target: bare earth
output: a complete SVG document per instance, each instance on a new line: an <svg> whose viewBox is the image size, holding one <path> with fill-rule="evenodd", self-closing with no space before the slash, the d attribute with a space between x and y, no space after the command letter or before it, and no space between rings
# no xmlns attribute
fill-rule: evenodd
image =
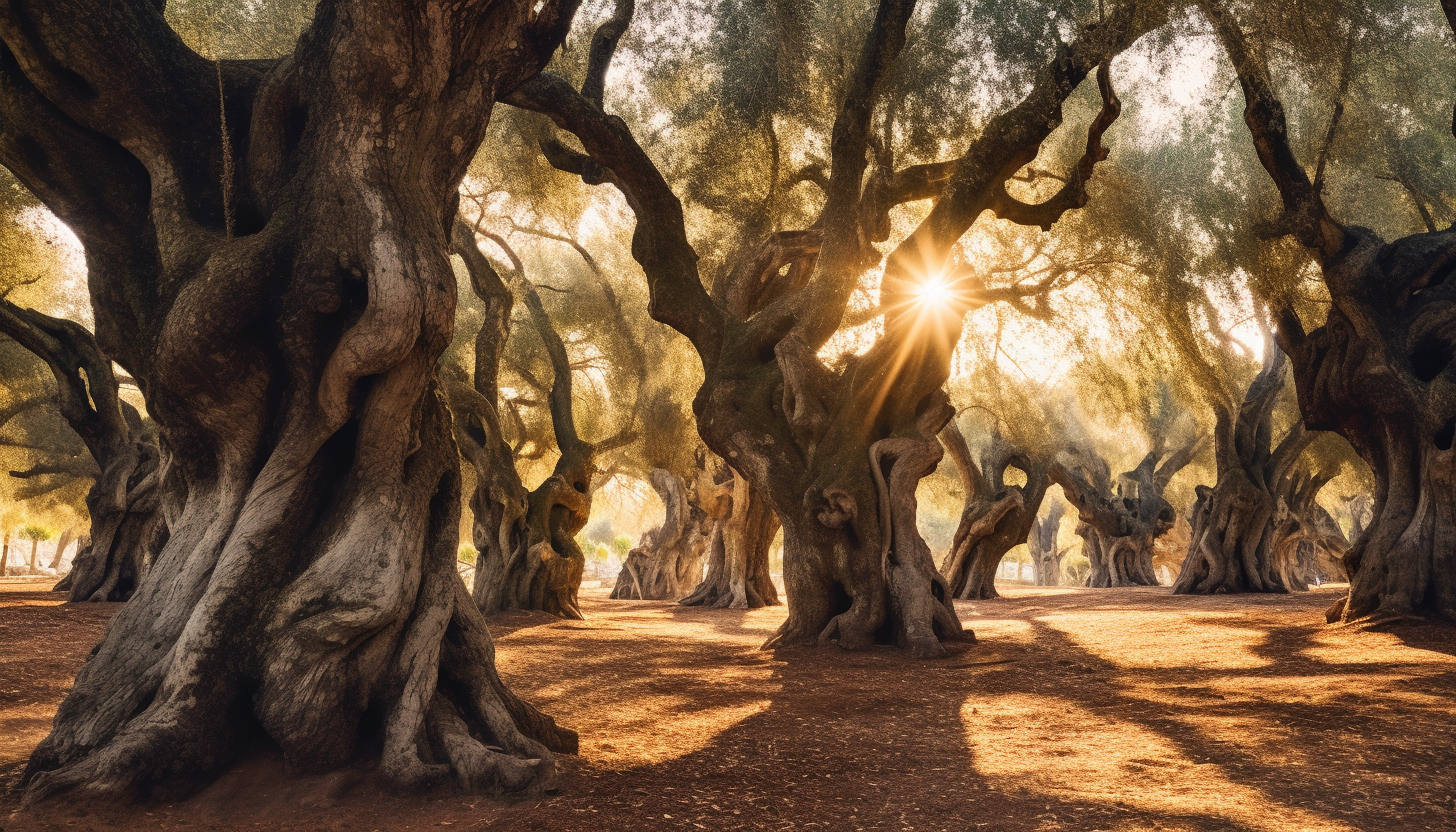
<svg viewBox="0 0 1456 832"><path fill-rule="evenodd" d="M266 754L252 759L189 802L107 811L51 806L12 818L20 769L115 605L69 605L37 583L0 583L0 823L6 829L192 829L385 830L442 828L509 830L804 829L833 830L1259 830L1456 830L1456 630L1424 624L1390 634L1324 626L1321 614L1338 589L1284 597L1173 598L1165 588L1108 590L1003 588L1004 600L959 605L981 643L944 661L916 662L885 648L855 655L827 649L760 653L756 648L783 618L783 608L746 612L606 600L604 590L584 592L585 623L514 614L494 621L502 672L515 689L582 734L581 756L565 759L559 793L507 802L457 794L400 795L358 770L321 777L286 777Z"/></svg>

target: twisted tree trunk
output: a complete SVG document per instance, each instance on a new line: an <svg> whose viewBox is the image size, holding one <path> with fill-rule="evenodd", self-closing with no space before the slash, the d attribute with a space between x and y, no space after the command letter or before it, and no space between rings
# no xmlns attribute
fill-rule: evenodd
<svg viewBox="0 0 1456 832"><path fill-rule="evenodd" d="M494 97L532 75L561 40L571 3L364 3L324 0L293 56L277 62L211 62L190 51L148 0L53 0L42 15L14 3L0 10L0 159L70 227L85 245L98 345L132 374L144 392L186 498L154 567L81 670L22 778L29 802L67 793L105 797L173 796L197 787L229 765L239 747L262 734L278 747L290 771L320 771L374 756L384 777L413 788L448 779L470 790L538 788L553 781L553 750L574 750L576 738L511 694L498 678L486 625L455 571L460 490L458 453L433 373L453 326L456 284L446 255L457 187L482 137ZM206 113L219 113L216 133L206 128Z"/></svg>
<svg viewBox="0 0 1456 832"><path fill-rule="evenodd" d="M55 588L69 593L70 601L127 601L168 536L164 515L159 509L162 489L161 453L156 438L143 429L137 410L121 399L111 360L102 352L93 335L75 322L54 318L0 299L0 330L47 363L58 385L60 413L85 443L99 471L86 500L91 521L90 546L76 555L71 572Z"/></svg>
<svg viewBox="0 0 1456 832"><path fill-rule="evenodd" d="M1278 460L1270 448L1271 422L1286 365L1284 354L1268 343L1264 367L1249 388L1236 416L1223 409L1218 410L1214 443L1218 477L1215 487L1199 486L1192 514L1193 531L1190 547L1173 592L1180 594L1208 594L1222 592L1286 592L1293 588L1283 581L1285 571L1274 545L1277 504L1274 485L1308 444L1309 437L1301 431L1294 441L1282 443Z"/></svg>
<svg viewBox="0 0 1456 832"><path fill-rule="evenodd" d="M1292 306L1278 309L1278 339L1290 358L1304 424L1312 430L1332 430L1347 439L1372 470L1376 484L1372 522L1344 556L1350 592L1327 611L1329 621L1383 621L1422 616L1456 619L1456 416L1456 302L1456 285L1450 264L1456 255L1456 231L1432 231L1387 242L1368 229L1343 225L1330 214L1321 197L1322 161L1313 181L1291 150L1283 111L1267 67L1246 41L1237 21L1214 0L1201 1L1237 71L1246 100L1245 118L1261 162L1280 192L1285 210L1284 226L1317 258L1332 301L1323 324L1308 332ZM1448 19L1456 30L1456 6L1447 3ZM1333 136L1342 109L1338 105L1328 135Z"/></svg>
<svg viewBox="0 0 1456 832"><path fill-rule="evenodd" d="M940 568L956 599L987 599L999 597L994 585L997 568L1008 551L1027 540L1050 482L1046 466L1010 444L994 429L977 465L956 422L952 420L941 433L941 439L958 468L966 497L962 515L951 546ZM1027 481L1024 486L1005 486L1005 471L1012 466L1022 469Z"/></svg>
<svg viewBox="0 0 1456 832"><path fill-rule="evenodd" d="M474 542L478 552L473 593L476 604L486 615L515 610L538 610L570 619L583 619L577 600L586 560L575 538L589 519L592 496L590 485L595 471L596 446L578 438L574 421L571 365L563 343L514 251L499 236L485 235L507 254L513 266L511 274L554 369L549 404L559 457L550 477L528 493L515 470L511 450L504 440L497 408L499 361L509 329L512 294L477 246L475 230L458 221L454 229L454 247L466 264L475 292L485 305L486 314L476 341L474 388L451 387L456 411L465 414L457 437L476 471L476 490L472 498Z"/></svg>
<svg viewBox="0 0 1456 832"><path fill-rule="evenodd" d="M693 404L701 435L768 503L782 524L789 617L766 646L828 645L860 650L880 641L907 647L917 656L944 656L943 643L969 637L955 613L950 593L915 525L915 487L944 454L936 437L953 413L942 389L966 310L998 299L1015 300L1045 292L1051 284L986 291L969 271L952 271L943 284L949 303L922 303L917 290L946 265L956 242L987 209L1016 222L1048 228L1068 211L1086 204L1086 186L1095 164L1107 155L1100 139L1119 111L1105 62L1164 19L1162 4L1120 4L1061 50L1018 105L992 119L960 159L896 169L890 150L877 147L874 171L870 171L870 130L879 82L899 58L914 0L880 0L834 122L820 218L806 230L747 234L731 270L706 288L687 234L681 204L623 122L604 113L600 96L580 94L562 79L544 74L521 87L508 102L546 115L581 139L584 154L552 141L542 145L551 163L592 183L609 182L623 191L638 221L632 250L650 281L652 316L689 337L702 360L706 379ZM1063 101L1096 68L1104 107L1089 129L1086 151L1056 196L1039 205L1023 204L1006 193L1005 182L1036 156L1042 143L1061 122ZM861 276L883 258L872 243L886 239L894 206L939 196L927 218L889 256L880 290L885 332L865 354L832 369L817 355L839 326ZM593 56L585 88L594 90L607 61Z"/></svg>
<svg viewBox="0 0 1456 832"><path fill-rule="evenodd" d="M707 554L707 569L702 581L679 603L720 608L753 609L781 604L770 572L769 555L773 541L780 529L778 517L767 503L740 474L724 466L720 476L724 481L712 483L713 492L707 512L711 525Z"/></svg>
<svg viewBox="0 0 1456 832"><path fill-rule="evenodd" d="M1058 544L1058 536L1061 520L1065 511L1063 503L1054 501L1045 516L1037 519L1033 525L1027 542L1030 555L1035 568L1036 584L1040 586L1058 586L1061 582L1061 563L1066 553Z"/></svg>
<svg viewBox="0 0 1456 832"><path fill-rule="evenodd" d="M1155 449L1145 456L1137 468L1120 476L1114 486L1108 464L1089 449L1072 449L1068 459L1051 466L1051 479L1062 486L1065 498L1078 510L1079 522L1076 532L1084 540L1083 551L1090 564L1087 587L1155 586L1159 584L1153 565L1154 541L1173 527L1177 515L1162 493L1174 475L1191 461L1203 441L1200 437L1165 455L1155 440Z"/></svg>
<svg viewBox="0 0 1456 832"><path fill-rule="evenodd" d="M1315 548L1343 552L1343 542L1330 534L1333 523L1324 524L1314 496L1332 475L1305 473L1298 460L1315 436L1296 423L1277 446L1271 447L1272 419L1277 397L1284 384L1287 359L1272 341L1266 344L1264 367L1250 386L1236 416L1220 409L1215 434L1215 454L1219 480L1213 488L1199 485L1192 515L1193 531L1188 552L1173 591L1178 594L1303 591L1318 575Z"/></svg>
<svg viewBox="0 0 1456 832"><path fill-rule="evenodd" d="M663 523L645 534L637 547L629 552L610 597L614 599L659 600L678 600L691 592L700 579L706 553L712 541L715 524L700 506L702 495L693 501L681 479L665 469L657 468L651 472L651 484L663 502L666 510Z"/></svg>

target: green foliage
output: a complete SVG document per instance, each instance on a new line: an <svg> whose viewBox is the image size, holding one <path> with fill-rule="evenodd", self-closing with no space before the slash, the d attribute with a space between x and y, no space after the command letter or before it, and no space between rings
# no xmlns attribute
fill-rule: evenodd
<svg viewBox="0 0 1456 832"><path fill-rule="evenodd" d="M55 535L52 530L42 526L32 524L22 527L17 534L22 539L37 542L44 542L50 540Z"/></svg>
<svg viewBox="0 0 1456 832"><path fill-rule="evenodd" d="M1063 560L1061 566L1061 585L1068 585L1079 586L1084 584L1090 571L1090 560L1085 556L1079 553L1066 556Z"/></svg>
<svg viewBox="0 0 1456 832"><path fill-rule="evenodd" d="M242 3L236 0L172 0L166 7L167 18L174 30L192 47L207 58L238 59L276 58L291 53L299 35L311 21L317 0L251 0Z"/></svg>
<svg viewBox="0 0 1456 832"><path fill-rule="evenodd" d="M586 525L578 536L579 539L590 546L601 544L609 544L615 535L612 518L606 515L600 515Z"/></svg>
<svg viewBox="0 0 1456 832"><path fill-rule="evenodd" d="M617 535L612 539L610 544L612 552L616 554L619 559L625 560L633 546L632 541L625 535Z"/></svg>
<svg viewBox="0 0 1456 832"><path fill-rule="evenodd" d="M472 545L468 543L464 543L459 546L457 554L457 561L473 566L475 566L478 556L478 550Z"/></svg>

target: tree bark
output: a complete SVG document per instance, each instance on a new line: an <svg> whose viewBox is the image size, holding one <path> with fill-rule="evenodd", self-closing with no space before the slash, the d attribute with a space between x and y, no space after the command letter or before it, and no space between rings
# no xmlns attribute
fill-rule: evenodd
<svg viewBox="0 0 1456 832"><path fill-rule="evenodd" d="M772 579L769 562L770 549L780 527L777 516L764 499L756 493L746 479L725 465L720 482L714 484L715 496L707 513L712 523L707 554L707 568L703 580L679 603L690 606L698 605L718 608L753 609L780 604L777 588Z"/></svg>
<svg viewBox="0 0 1456 832"><path fill-rule="evenodd" d="M508 332L513 295L477 247L476 232L461 221L454 228L454 250L464 258L475 292L485 305L486 315L476 339L476 364L472 390L454 389L455 411L464 414L457 437L476 470L476 490L472 498L474 541L478 552L472 597L486 615L515 610L538 610L570 619L583 619L577 600L586 560L575 537L589 519L592 497L590 486L595 471L596 446L577 437L573 411L571 367L566 351L519 259L502 238L486 235L512 259L512 278L553 366L553 382L549 395L553 429L560 454L551 476L529 493L521 483L500 426L497 403L499 363Z"/></svg>
<svg viewBox="0 0 1456 832"><path fill-rule="evenodd" d="M881 152L870 172L870 128L878 84L902 51L914 0L881 0L852 71L831 134L825 201L817 221L805 230L748 234L730 269L707 290L686 232L681 204L625 125L561 79L544 74L518 89L508 102L547 115L581 140L585 155L552 140L542 144L550 163L591 183L608 182L622 190L638 221L632 250L648 277L651 315L689 338L702 360L706 378L693 405L703 440L765 498L782 524L789 616L767 647L835 644L850 650L891 642L926 658L946 655L942 642L967 639L946 586L915 526L915 487L944 454L936 437L952 414L943 387L966 310L984 303L1022 298L1046 291L1047 286L986 290L969 271L949 275L950 303L933 310L915 300L925 274L945 266L955 243L985 211L1047 228L1066 212L1084 205L1092 166L1107 155L1100 138L1119 110L1105 62L1163 20L1161 5L1121 4L1062 50L1040 75L1023 102L991 120L962 158L898 170ZM1087 150L1059 194L1039 206L1024 205L1006 194L1004 183L1035 156L1062 116L1062 102L1096 68L1104 107L1089 129ZM889 213L898 203L940 196L927 218L888 258L881 290L885 333L869 350L841 367L828 367L816 354L839 327L861 275L883 258L872 243L886 239Z"/></svg>
<svg viewBox="0 0 1456 832"><path fill-rule="evenodd" d="M951 546L941 566L941 571L956 599L996 599L995 579L998 566L1011 549L1028 540L1050 481L1045 464L1033 459L1031 455L1011 445L995 429L976 464L956 422L952 420L941 433L941 439L957 466L966 496L962 515ZM1005 471L1013 466L1021 469L1028 479L1024 486L1005 486Z"/></svg>
<svg viewBox="0 0 1456 832"><path fill-rule="evenodd" d="M688 594L699 583L706 553L712 540L715 524L699 505L703 499L692 500L681 478L664 469L658 468L651 472L651 483L666 508L663 523L645 534L639 544L629 552L610 598L629 600L678 600ZM710 480L706 485L714 487Z"/></svg>
<svg viewBox="0 0 1456 832"><path fill-rule="evenodd" d="M294 54L280 61L211 62L190 51L147 0L54 0L38 15L25 4L0 4L0 159L72 229L85 245L98 345L138 380L186 498L149 578L114 618L22 774L27 799L171 797L198 787L230 764L241 746L266 735L292 771L323 771L368 756L391 781L413 787L449 780L468 790L540 788L553 782L555 751L574 751L576 738L511 694L497 676L489 632L455 571L460 493L459 459L433 370L450 339L456 296L447 250L458 184L481 141L492 100L536 72L562 38L572 3L358 3L324 0Z"/></svg>
<svg viewBox="0 0 1456 832"><path fill-rule="evenodd" d="M58 385L60 413L85 443L99 471L85 501L91 519L90 546L76 555L71 572L63 582L71 601L125 601L133 594L152 560L166 540L167 528L160 509L162 469L157 439L144 430L137 410L121 399L111 360L101 350L92 334L75 322L54 318L0 299L0 330L47 363Z"/></svg>
<svg viewBox="0 0 1456 832"><path fill-rule="evenodd" d="M1058 535L1064 508L1062 502L1055 502L1044 516L1037 519L1033 525L1028 538L1028 547L1035 569L1035 579L1038 586L1058 586L1061 582L1061 563L1066 553L1058 544Z"/></svg>
<svg viewBox="0 0 1456 832"><path fill-rule="evenodd" d="M1193 529L1188 552L1173 591L1178 594L1303 591L1320 573L1314 547L1343 552L1343 540L1336 542L1332 521L1326 526L1314 497L1329 477L1305 473L1298 460L1314 436L1295 424L1281 442L1271 448L1273 411L1286 374L1287 360L1271 339L1265 346L1265 365L1249 388L1236 415L1220 409L1214 439L1218 479L1215 487L1199 486L1192 516Z"/></svg>
<svg viewBox="0 0 1456 832"><path fill-rule="evenodd" d="M1390 621L1429 615L1456 621L1456 458L1452 437L1456 432L1456 339L1456 281L1450 280L1456 237L1450 230L1416 234L1388 242L1366 228L1344 226L1329 213L1319 190L1291 150L1283 111L1267 67L1246 41L1237 21L1214 0L1200 0L1237 71L1246 100L1245 118L1261 162L1283 197L1286 227L1317 259L1332 301L1323 323L1308 333L1291 305L1277 309L1278 339L1290 358L1305 427L1333 431L1347 439L1372 470L1375 486L1373 520L1343 558L1350 582L1350 593L1326 611L1329 622Z"/></svg>
<svg viewBox="0 0 1456 832"><path fill-rule="evenodd" d="M1162 494L1172 477L1190 462L1203 441L1198 438L1167 454L1160 449L1162 442L1155 437L1155 449L1147 454L1135 470L1122 474L1114 485L1108 464L1089 449L1071 449L1064 459L1051 466L1051 479L1061 485L1066 498L1078 512L1077 534L1084 539L1083 552L1091 565L1086 586L1100 588L1131 586L1155 586L1159 584L1153 565L1153 542L1173 527L1177 514Z"/></svg>

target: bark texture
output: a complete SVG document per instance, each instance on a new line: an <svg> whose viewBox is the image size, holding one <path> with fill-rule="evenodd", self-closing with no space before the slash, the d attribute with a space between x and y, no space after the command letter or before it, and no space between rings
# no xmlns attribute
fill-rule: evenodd
<svg viewBox="0 0 1456 832"><path fill-rule="evenodd" d="M629 600L677 600L683 598L699 583L705 558L717 527L716 514L704 510L700 505L716 503L720 489L710 479L694 484L691 494L681 478L664 469L658 468L651 471L650 482L665 506L664 520L660 525L644 534L638 545L629 552L610 598ZM706 500L702 493L704 485L709 491Z"/></svg>
<svg viewBox="0 0 1456 832"><path fill-rule="evenodd" d="M1050 481L1047 464L1011 444L994 428L977 462L973 457L965 439L953 419L941 433L941 440L956 463L966 497L962 514L951 547L941 565L941 571L956 599L987 599L999 597L994 584L997 568L1007 553L1016 546L1027 541ZM1006 486L1004 476L1011 466L1020 469L1027 477L1024 486Z"/></svg>
<svg viewBox="0 0 1456 832"><path fill-rule="evenodd" d="M764 498L755 492L746 479L724 465L713 481L714 490L708 511L712 526L707 553L707 568L702 581L679 603L690 606L698 605L721 608L752 609L780 604L779 594L770 574L769 556L773 540L781 528L777 516Z"/></svg>
<svg viewBox="0 0 1456 832"><path fill-rule="evenodd" d="M457 383L451 388L456 412L463 415L456 436L476 472L476 489L471 501L474 541L478 552L473 593L477 605L486 615L515 610L539 610L570 619L583 619L577 600L586 560L575 538L589 519L592 498L591 483L596 471L596 446L581 439L576 432L572 398L572 370L564 344L545 311L535 287L527 279L519 259L502 238L486 235L510 257L512 283L522 300L554 370L548 402L559 456L551 476L528 493L515 470L513 453L502 434L498 411L498 366L508 332L513 294L477 247L476 232L460 221L455 228L455 249L465 262L475 291L487 312L475 344L475 373L470 390Z"/></svg>
<svg viewBox="0 0 1456 832"><path fill-rule="evenodd" d="M1083 552L1090 564L1087 587L1155 586L1159 584L1153 565L1153 542L1173 527L1177 513L1162 495L1172 477L1192 460L1203 440L1197 438L1166 454L1159 441L1134 470L1124 473L1114 483L1108 463L1088 448L1072 448L1051 469L1051 480L1062 486L1065 497L1078 512L1077 534L1083 538Z"/></svg>
<svg viewBox="0 0 1456 832"><path fill-rule="evenodd" d="M1329 621L1384 621L1428 615L1456 620L1456 451L1452 448L1456 427L1456 329L1455 230L1430 231L1387 242L1368 229L1344 225L1332 216L1322 201L1320 175L1312 180L1291 150L1284 114L1267 66L1246 40L1238 23L1220 2L1200 0L1238 74L1246 101L1245 118L1260 160L1279 191L1285 211L1282 225L1317 259L1332 301L1323 323L1308 332L1292 306L1281 306L1276 315L1278 341L1290 358L1304 424L1308 429L1333 431L1347 439L1372 470L1376 484L1372 521L1344 557L1351 592L1327 612ZM1342 108L1337 104L1330 134L1334 134Z"/></svg>
<svg viewBox="0 0 1456 832"><path fill-rule="evenodd" d="M211 62L188 49L149 0L55 0L46 4L0 3L0 160L74 230L85 247L98 342L142 387L185 499L154 566L82 669L21 779L30 802L66 794L113 798L174 796L199 786L228 766L240 746L266 736L293 771L329 770L363 756L377 758L382 775L410 788L447 780L469 790L540 788L553 782L555 751L573 751L576 738L511 694L499 680L485 623L455 571L460 490L458 453L433 371L454 325L455 285L447 254L458 184L482 138L493 99L535 73L562 38L571 3L322 2L293 55L277 61Z"/></svg>
<svg viewBox="0 0 1456 832"><path fill-rule="evenodd" d="M1199 486L1191 517L1192 531L1189 548L1173 592L1181 595L1241 592L1286 592L1305 589L1316 578L1328 579L1328 569L1320 565L1319 550L1341 555L1346 547L1337 527L1314 499L1333 474L1306 471L1298 461L1314 436L1297 423L1276 446L1271 442L1274 407L1288 371L1285 355L1272 343L1267 343L1265 365L1250 386L1236 415L1220 408L1213 441L1218 478L1215 487Z"/></svg>
<svg viewBox="0 0 1456 832"><path fill-rule="evenodd" d="M935 307L915 302L925 274L946 266L954 244L984 212L1048 229L1065 212L1085 205L1092 168L1107 152L1100 139L1119 111L1105 62L1162 20L1162 4L1121 3L1060 51L1020 103L989 121L962 157L938 163L898 166L887 144L870 140L878 83L898 59L915 6L914 0L881 0L847 80L829 141L829 161L819 180L825 194L818 220L802 231L746 231L730 268L706 287L687 236L681 204L625 125L561 79L543 75L522 86L508 102L546 114L580 140L585 154L550 140L542 145L551 163L592 183L611 183L623 192L637 219L632 251L649 279L651 315L689 338L702 359L706 378L694 404L702 438L765 499L782 524L789 616L768 647L836 644L850 650L891 642L927 658L946 654L941 640L966 639L949 591L915 525L915 487L944 454L936 437L953 413L942 390L966 310L981 304L1042 294L1047 285L986 290L968 269L948 275L951 302ZM1062 103L1098 65L1103 108L1089 130L1086 150L1056 197L1029 206L1008 195L1004 184L1032 159L1062 118ZM890 212L897 204L938 197L926 220L889 255L881 288L885 333L866 353L837 366L827 365L817 354L838 328L861 275L883 258L873 244L888 238Z"/></svg>
<svg viewBox="0 0 1456 832"><path fill-rule="evenodd" d="M1064 504L1060 502L1053 502L1045 515L1036 519L1032 526L1027 543L1035 571L1035 581L1038 586L1058 586L1061 582L1061 563L1068 551L1057 543L1060 523L1065 511Z"/></svg>
<svg viewBox="0 0 1456 832"><path fill-rule="evenodd" d="M56 588L68 592L70 601L125 601L132 595L167 538L166 513L160 509L165 468L156 436L144 429L138 411L121 399L111 360L102 352L91 333L75 322L51 317L0 299L0 330L44 361L57 381L60 413L84 442L97 468L96 479L85 500L91 521L90 545L76 554L71 571Z"/></svg>

